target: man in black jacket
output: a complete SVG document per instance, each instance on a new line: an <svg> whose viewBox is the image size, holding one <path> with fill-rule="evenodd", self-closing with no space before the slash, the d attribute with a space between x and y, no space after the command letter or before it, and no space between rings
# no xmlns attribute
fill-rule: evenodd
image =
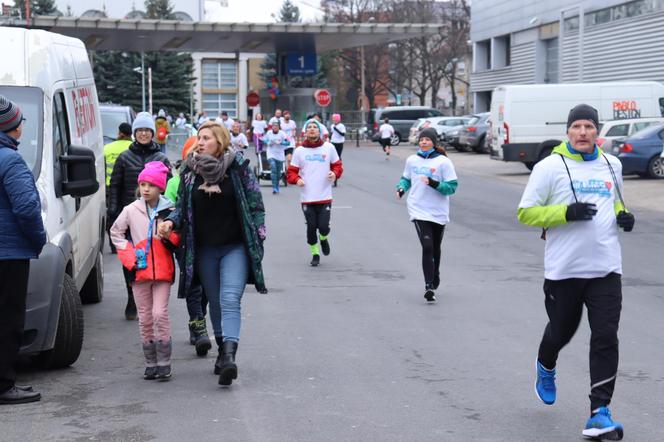
<svg viewBox="0 0 664 442"><path fill-rule="evenodd" d="M147 162L161 161L170 169L171 165L165 154L161 153L159 145L153 141L156 132L154 120L148 112L140 112L132 124L132 129L135 141L130 145L129 149L121 153L116 160L110 179L108 209L107 220L112 224L125 206L130 204L137 199L136 190L138 186L138 177ZM132 273L123 267L123 272L127 288L128 298L125 313L126 320L135 320L137 315L131 286Z"/></svg>

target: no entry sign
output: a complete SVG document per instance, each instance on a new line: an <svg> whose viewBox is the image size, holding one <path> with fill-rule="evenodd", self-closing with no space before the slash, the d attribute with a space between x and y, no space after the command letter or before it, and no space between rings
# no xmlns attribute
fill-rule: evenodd
<svg viewBox="0 0 664 442"><path fill-rule="evenodd" d="M319 89L315 91L314 96L316 102L319 106L323 107L327 107L331 102L331 93L326 89Z"/></svg>

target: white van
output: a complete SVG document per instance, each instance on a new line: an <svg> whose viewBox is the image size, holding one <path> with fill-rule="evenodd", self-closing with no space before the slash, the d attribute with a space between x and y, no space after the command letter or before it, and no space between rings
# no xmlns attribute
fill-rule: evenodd
<svg viewBox="0 0 664 442"><path fill-rule="evenodd" d="M42 215L48 241L38 259L31 261L26 310L26 318L21 353L39 356L45 367L60 367L72 364L79 357L83 336L83 318L81 302L100 302L103 290L102 250L105 218L105 194L99 183L104 183L103 142L97 95L91 67L84 44L79 40L40 30L0 27L0 39L3 43L3 62L0 66L0 93L20 106L26 121L18 151L32 170L41 199Z"/></svg>
<svg viewBox="0 0 664 442"><path fill-rule="evenodd" d="M552 149L566 137L566 121L569 110L580 103L588 104L598 109L600 122L611 120L656 117L664 117L664 85L653 81L622 81L616 82L573 84L522 85L498 86L493 93L491 107L491 158L498 160L523 162L531 170L535 163L550 154Z"/></svg>

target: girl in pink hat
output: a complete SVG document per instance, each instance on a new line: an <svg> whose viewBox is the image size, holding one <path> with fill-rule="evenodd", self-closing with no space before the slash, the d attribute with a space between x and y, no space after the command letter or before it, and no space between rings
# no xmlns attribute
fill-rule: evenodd
<svg viewBox="0 0 664 442"><path fill-rule="evenodd" d="M148 162L138 177L140 198L123 209L111 228L111 237L123 266L132 273L132 287L138 312L140 331L146 363L144 379L169 380L171 375L171 366L170 361L172 349L171 329L168 311L168 300L175 273L173 251L179 244L179 236L172 231L167 237L159 237L157 233L157 224L169 215L174 207L172 202L160 194L166 189L168 169L161 161Z"/></svg>

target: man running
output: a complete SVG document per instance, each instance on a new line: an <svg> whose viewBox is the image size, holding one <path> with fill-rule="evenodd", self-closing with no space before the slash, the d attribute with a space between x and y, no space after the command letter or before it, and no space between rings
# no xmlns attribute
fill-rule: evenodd
<svg viewBox="0 0 664 442"><path fill-rule="evenodd" d="M389 124L389 118L385 117L382 124L379 128L380 138L380 143L382 148L386 155L386 160L388 159L391 151L391 139L394 135L395 131L393 126Z"/></svg>
<svg viewBox="0 0 664 442"><path fill-rule="evenodd" d="M536 393L541 401L551 406L556 400L556 364L559 352L573 337L580 322L585 304L591 332L590 349L590 416L582 435L601 440L620 440L623 436L622 424L612 420L608 406L613 394L618 368L618 332L622 300L621 277L622 271L619 227L629 233L633 228L636 218L626 210L622 196L622 165L616 157L603 153L595 143L598 133L598 112L590 106L581 103L569 112L567 123L568 141L557 146L551 155L535 165L519 205L518 218L521 223L544 228L542 237L546 239L544 264L545 268L544 292L546 309L549 319L542 338L536 363Z"/></svg>

